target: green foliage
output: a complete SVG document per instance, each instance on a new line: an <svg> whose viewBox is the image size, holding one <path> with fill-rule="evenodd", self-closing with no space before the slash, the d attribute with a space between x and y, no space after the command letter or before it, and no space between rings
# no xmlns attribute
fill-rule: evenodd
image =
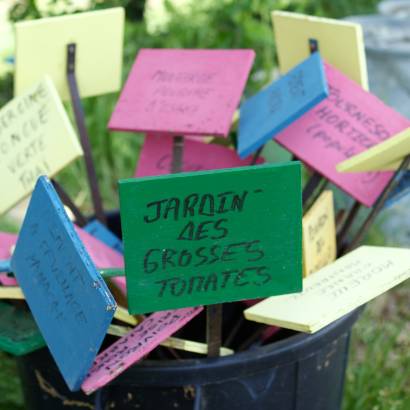
<svg viewBox="0 0 410 410"><path fill-rule="evenodd" d="M7 74L2 78L0 80L0 107L1 107L7 103L12 97L13 91L13 77L11 74Z"/></svg>
<svg viewBox="0 0 410 410"><path fill-rule="evenodd" d="M48 0L49 7L42 11L38 8L36 0L18 0L12 8L9 16L11 21L18 21L58 15L59 13L54 11L54 7L57 3L69 6L72 6L72 0ZM90 0L90 9L97 9L121 6L126 9L127 18L131 20L142 20L143 15L145 0ZM71 13L82 10L71 9Z"/></svg>
<svg viewBox="0 0 410 410"><path fill-rule="evenodd" d="M35 0L18 0L12 8L10 12L9 17L11 21L18 21L23 20L40 18L41 14L36 4Z"/></svg>
<svg viewBox="0 0 410 410"><path fill-rule="evenodd" d="M23 400L20 383L17 372L16 363L13 357L5 353L0 352L0 410L23 410Z"/></svg>
<svg viewBox="0 0 410 410"><path fill-rule="evenodd" d="M354 328L345 390L344 405L344 410L405 410L410 409L410 397L408 393L410 384L410 312L408 308L408 296L410 289L410 284L405 284L370 303L362 317Z"/></svg>

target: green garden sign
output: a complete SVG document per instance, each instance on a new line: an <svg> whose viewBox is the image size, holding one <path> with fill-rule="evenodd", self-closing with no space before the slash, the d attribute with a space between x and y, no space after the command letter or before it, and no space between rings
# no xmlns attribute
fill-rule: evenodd
<svg viewBox="0 0 410 410"><path fill-rule="evenodd" d="M279 165L269 165L122 180L120 185L121 216L124 241L129 310L132 314L257 298L297 292L302 290L301 233L301 170L298 161Z"/></svg>

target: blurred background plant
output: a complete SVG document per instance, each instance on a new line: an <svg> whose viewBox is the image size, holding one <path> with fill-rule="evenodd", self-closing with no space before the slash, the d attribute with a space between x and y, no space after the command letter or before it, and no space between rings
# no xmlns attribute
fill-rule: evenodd
<svg viewBox="0 0 410 410"><path fill-rule="evenodd" d="M246 90L247 96L252 94L274 78L276 64L275 47L269 12L275 9L294 11L320 16L340 18L350 15L374 12L378 1L370 0L171 0L0 0L0 8L2 2L9 2L9 20L13 22L86 10L118 6L125 6L127 19L126 25L123 75L125 79L139 49L144 47L225 48L253 48L256 52L256 58L251 77ZM403 329L403 323L410 323L407 294L409 287L405 286L383 298L367 310L354 331L353 346L348 373L344 410L381 410L410 409L409 395L410 385L410 328ZM112 94L84 100L84 104L93 153L106 209L118 207L117 179L133 176L143 138L134 134L108 132L106 126L119 94ZM91 213L90 201L82 161L77 161L59 174L58 179L68 191L77 204L86 212ZM10 410L23 408L13 362L3 354L0 358L0 408ZM7 67L12 68L12 44L0 45L0 58L3 58L2 49L8 50L6 66L0 79L0 107L12 98L12 73L7 71ZM0 219L0 228L7 230L17 229L9 215ZM374 230L370 242L383 244L386 240L378 230Z"/></svg>

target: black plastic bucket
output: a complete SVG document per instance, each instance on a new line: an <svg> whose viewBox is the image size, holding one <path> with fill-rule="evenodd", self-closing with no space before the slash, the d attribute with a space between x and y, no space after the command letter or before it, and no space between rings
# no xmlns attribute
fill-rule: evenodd
<svg viewBox="0 0 410 410"><path fill-rule="evenodd" d="M68 391L47 349L43 349L17 359L23 386L27 410L91 409L194 410L274 409L287 410L338 410L341 406L351 330L361 310L357 309L313 335L297 334L280 341L229 356L212 359L188 359L168 361L147 360L133 366L93 396L87 397L81 393L73 394Z"/></svg>

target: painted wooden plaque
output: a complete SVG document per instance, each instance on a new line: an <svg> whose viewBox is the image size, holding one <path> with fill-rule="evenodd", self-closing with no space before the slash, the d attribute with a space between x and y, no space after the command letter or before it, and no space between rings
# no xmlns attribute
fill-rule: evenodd
<svg viewBox="0 0 410 410"><path fill-rule="evenodd" d="M28 90L23 95L12 100L0 110L0 190L8 194L0 197L0 214L6 211L32 192L37 179L41 175L53 176L75 159L82 155L82 150L75 133L53 84L49 78L45 78Z"/></svg>
<svg viewBox="0 0 410 410"><path fill-rule="evenodd" d="M295 295L288 295L269 298L250 308L245 311L245 317L250 320L304 332L313 333L319 330L360 306L366 303L404 281L410 277L410 249L363 246L337 260L304 280L302 293Z"/></svg>
<svg viewBox="0 0 410 410"><path fill-rule="evenodd" d="M303 217L302 221L303 235L303 268L304 276L307 276L332 262L336 259L336 233L334 212L333 195L332 191L326 189Z"/></svg>
<svg viewBox="0 0 410 410"><path fill-rule="evenodd" d="M12 254L12 250L14 247L17 240L17 235L12 233L0 232L0 260L9 260ZM4 286L16 286L17 282L14 276L10 276L8 273L0 273L0 284Z"/></svg>
<svg viewBox="0 0 410 410"><path fill-rule="evenodd" d="M398 169L405 158L401 158L401 159L385 164L382 168L384 169L382 170L390 171L388 170L394 171Z"/></svg>
<svg viewBox="0 0 410 410"><path fill-rule="evenodd" d="M335 68L325 64L326 75L329 87L329 97L284 130L275 139L282 145L310 167L317 171L361 203L368 207L372 206L392 177L392 172L381 173L345 174L338 173L335 166L345 159L363 151L399 132L409 127L410 121L386 105L373 95L365 91Z"/></svg>
<svg viewBox="0 0 410 410"><path fill-rule="evenodd" d="M20 233L12 259L11 266L24 293L28 304L39 328L70 390L78 390L92 364L112 319L116 306L115 301L77 235L71 222L65 213L64 208L51 184L46 177L40 177L32 196Z"/></svg>
<svg viewBox="0 0 410 410"><path fill-rule="evenodd" d="M128 307L131 314L256 298L300 291L302 282L301 239L301 175L300 162L275 165L264 165L226 170L209 171L132 179L120 181L120 205L125 255L125 266L128 290Z"/></svg>
<svg viewBox="0 0 410 410"><path fill-rule="evenodd" d="M174 135L204 135L227 136L235 110L239 104L255 54L253 50L219 50L141 49L127 80L109 124L109 129L124 131L163 133Z"/></svg>
<svg viewBox="0 0 410 410"><path fill-rule="evenodd" d="M95 219L88 223L83 229L90 234L104 243L111 248L118 252L122 254L123 252L123 245L121 240L115 235L106 227L102 223Z"/></svg>
<svg viewBox="0 0 410 410"><path fill-rule="evenodd" d="M34 20L16 23L16 57L15 80L15 95L21 95L30 86L47 74L51 77L62 99L68 101L70 97L66 75L66 46L71 43L76 43L76 75L81 97L89 97L118 91L121 86L125 10L121 7Z"/></svg>
<svg viewBox="0 0 410 410"><path fill-rule="evenodd" d="M0 286L0 299L3 299L8 300L6 299L15 300L24 300L25 298L23 293L20 287L16 286Z"/></svg>
<svg viewBox="0 0 410 410"><path fill-rule="evenodd" d="M391 137L354 156L347 159L337 165L337 170L340 172L363 172L376 171L393 170L397 169L404 157L410 153L410 128L406 128L406 129Z"/></svg>
<svg viewBox="0 0 410 410"><path fill-rule="evenodd" d="M368 78L362 27L355 23L320 17L316 17L295 13L279 11L273 11L272 15L280 72L284 74L308 57L310 53L310 40L317 41L319 51L326 62L331 64L366 90L368 89Z"/></svg>
<svg viewBox="0 0 410 410"><path fill-rule="evenodd" d="M75 226L75 229L86 250L90 256L93 262L97 268L122 268L124 265L123 257L122 254L113 249L100 240L95 237L82 228Z"/></svg>
<svg viewBox="0 0 410 410"><path fill-rule="evenodd" d="M12 250L14 247L16 243L18 235L16 234L5 232L0 232L0 260L5 260L10 258L12 254Z"/></svg>
<svg viewBox="0 0 410 410"><path fill-rule="evenodd" d="M189 308L159 312L154 313L146 319L127 335L123 337L97 356L95 362L82 386L82 390L88 395L110 382L129 367L142 358L158 346L159 344L181 328L203 310L201 306L195 308Z"/></svg>
<svg viewBox="0 0 410 410"><path fill-rule="evenodd" d="M83 228L75 227L80 238L83 242L86 249L90 255L93 261L98 268L124 268L123 251L123 247L122 242L103 225L95 219ZM127 292L126 281L125 277L114 277L109 279L121 292L124 297Z"/></svg>
<svg viewBox="0 0 410 410"><path fill-rule="evenodd" d="M323 66L319 53L314 53L309 57L285 75L247 100L241 105L238 134L238 154L243 158L255 151L294 121L327 97L328 89Z"/></svg>
<svg viewBox="0 0 410 410"><path fill-rule="evenodd" d="M124 265L122 254L123 254L123 245L121 240L102 224L97 220L91 220L83 229L95 238L113 250L113 251L110 250L104 258L108 262L108 266L100 265L104 268L111 267L117 267L122 268ZM114 277L109 280L121 291L122 296L126 296L127 292L126 281L125 277ZM96 247L100 249L98 253L105 252L99 245ZM94 263L95 261L92 253L91 253ZM100 258L101 264L104 261ZM108 255L108 261L106 258Z"/></svg>
<svg viewBox="0 0 410 410"><path fill-rule="evenodd" d="M18 356L27 354L45 346L44 340L31 314L20 307L15 306L11 304L0 302L0 350Z"/></svg>
<svg viewBox="0 0 410 410"><path fill-rule="evenodd" d="M235 151L221 145L211 144L185 139L183 153L183 163L182 168L184 172L191 172L205 170L232 168L250 165L252 160L251 157L241 160ZM140 154L135 175L137 177L163 175L170 174L171 170L173 146L173 137L148 134L145 139L143 147ZM258 164L264 162L263 158L259 158Z"/></svg>
<svg viewBox="0 0 410 410"><path fill-rule="evenodd" d="M160 346L169 347L175 349L198 354L204 355L208 355L208 344L206 343L174 337L169 337L160 343ZM115 325L111 325L108 331L108 334L115 336L121 337L125 336L131 332L132 328L123 326ZM221 356L226 356L234 354L234 352L232 349L224 347L220 347L219 354Z"/></svg>
<svg viewBox="0 0 410 410"><path fill-rule="evenodd" d="M15 275L8 272L6 273L1 273L0 276L0 284L3 286L16 286L18 285L16 280L14 276Z"/></svg>

